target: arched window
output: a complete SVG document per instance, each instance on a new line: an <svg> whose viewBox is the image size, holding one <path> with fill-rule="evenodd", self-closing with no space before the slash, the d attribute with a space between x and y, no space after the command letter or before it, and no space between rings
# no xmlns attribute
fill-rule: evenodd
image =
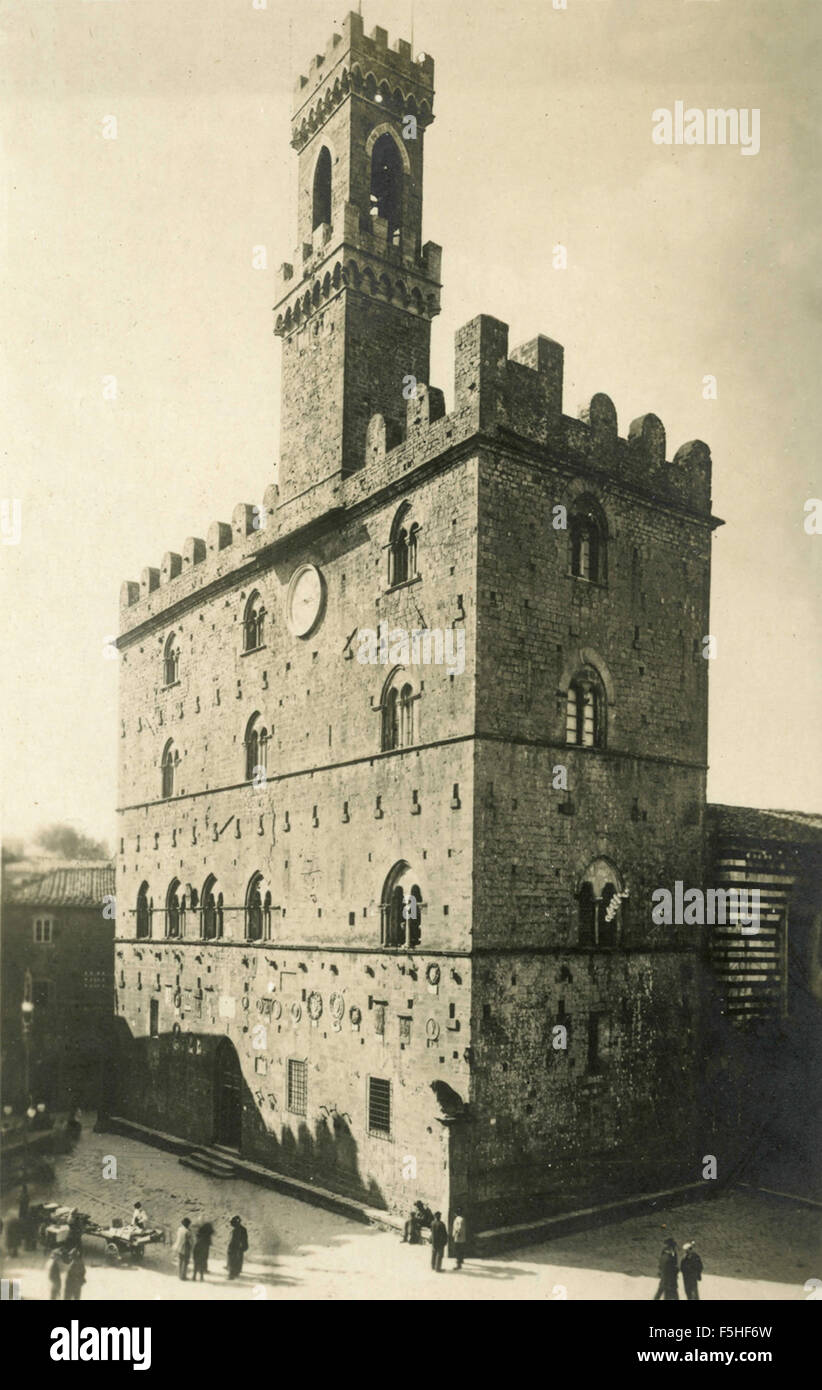
<svg viewBox="0 0 822 1390"><path fill-rule="evenodd" d="M603 747L605 743L606 713L606 701L604 688L598 673L591 667L585 667L576 674L569 684L567 694L566 743L584 747Z"/></svg>
<svg viewBox="0 0 822 1390"><path fill-rule="evenodd" d="M162 799L172 798L174 792L175 770L179 762L179 754L173 745L173 740L169 740L166 744L162 754L161 767Z"/></svg>
<svg viewBox="0 0 822 1390"><path fill-rule="evenodd" d="M392 869L384 884L381 900L381 945L390 948L414 949L420 944L422 933L422 916L424 905L419 885L413 882L413 873L406 861L399 861Z"/></svg>
<svg viewBox="0 0 822 1390"><path fill-rule="evenodd" d="M143 881L138 892L136 908L136 936L138 940L150 937L151 929L152 901L149 896L149 885Z"/></svg>
<svg viewBox="0 0 822 1390"><path fill-rule="evenodd" d="M571 575L596 583L604 583L606 578L606 543L607 531L604 517L598 506L592 503L580 505L571 518L569 526L571 553Z"/></svg>
<svg viewBox="0 0 822 1390"><path fill-rule="evenodd" d="M622 927L623 905L628 897L618 870L607 859L597 859L587 868L578 886L577 895L578 917L578 937L580 945L603 948L614 947L619 943Z"/></svg>
<svg viewBox="0 0 822 1390"><path fill-rule="evenodd" d="M178 879L174 878L169 886L166 897L166 936L170 938L179 938L182 934L182 913L180 898L180 891L181 885Z"/></svg>
<svg viewBox="0 0 822 1390"><path fill-rule="evenodd" d="M261 715L256 711L247 723L244 739L245 757L245 779L251 781L259 776L261 769L264 774L267 770L267 764L269 737L267 729L263 726Z"/></svg>
<svg viewBox="0 0 822 1390"><path fill-rule="evenodd" d="M271 894L266 891L262 874L258 872L250 880L246 895L245 928L246 938L252 942L270 938Z"/></svg>
<svg viewBox="0 0 822 1390"><path fill-rule="evenodd" d="M387 220L389 239L398 245L402 219L403 166L401 156L392 135L385 133L376 141L372 154L371 173L371 214Z"/></svg>
<svg viewBox="0 0 822 1390"><path fill-rule="evenodd" d="M319 225L331 223L331 205L332 165L331 156L328 148L324 146L321 150L315 168L313 187L313 210L312 229L316 229Z"/></svg>
<svg viewBox="0 0 822 1390"><path fill-rule="evenodd" d="M172 632L165 643L163 661L163 683L166 687L176 684L179 679L179 660L180 654L176 639L176 634Z"/></svg>
<svg viewBox="0 0 822 1390"><path fill-rule="evenodd" d="M201 935L205 940L220 939L223 935L223 895L218 890L216 878L211 874L206 880L202 890L201 907Z"/></svg>
<svg viewBox="0 0 822 1390"><path fill-rule="evenodd" d="M261 595L256 591L250 595L245 607L243 622L243 648L246 652L255 650L263 645L265 611Z"/></svg>
<svg viewBox="0 0 822 1390"><path fill-rule="evenodd" d="M389 538L388 555L388 582L390 587L406 582L418 575L418 539L420 528L418 524L411 522L411 511L410 504L404 503L395 514Z"/></svg>
<svg viewBox="0 0 822 1390"><path fill-rule="evenodd" d="M381 750L386 751L412 746L416 740L416 706L418 697L411 682L403 678L406 674L400 667L390 677L383 690L382 705Z"/></svg>

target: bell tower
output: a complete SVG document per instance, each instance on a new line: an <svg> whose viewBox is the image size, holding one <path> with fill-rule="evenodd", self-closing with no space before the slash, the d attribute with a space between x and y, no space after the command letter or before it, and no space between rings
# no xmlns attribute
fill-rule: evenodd
<svg viewBox="0 0 822 1390"><path fill-rule="evenodd" d="M374 413L385 416L388 445L399 441L409 377L428 382L431 320L439 311L441 249L421 242L424 133L433 119L433 60L425 55L415 62L409 43L399 40L389 49L387 32L378 27L366 38L361 16L349 12L343 27L296 85L291 142L298 154L298 245L293 263L281 266L275 333L283 339L280 492L283 505L331 479L344 477L364 465L367 424Z"/></svg>

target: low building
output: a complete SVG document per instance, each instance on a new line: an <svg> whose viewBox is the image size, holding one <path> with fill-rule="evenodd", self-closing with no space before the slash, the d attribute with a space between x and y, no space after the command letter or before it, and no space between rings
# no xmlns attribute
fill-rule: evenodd
<svg viewBox="0 0 822 1390"><path fill-rule="evenodd" d="M10 866L4 872L2 903L2 1009L3 1103L20 1110L26 1102L25 1059L22 1004L31 1002L29 1099L62 1110L70 1105L97 1106L100 1096L103 1067L111 1031L115 923L113 919L114 867L110 861L43 862L40 866Z"/></svg>

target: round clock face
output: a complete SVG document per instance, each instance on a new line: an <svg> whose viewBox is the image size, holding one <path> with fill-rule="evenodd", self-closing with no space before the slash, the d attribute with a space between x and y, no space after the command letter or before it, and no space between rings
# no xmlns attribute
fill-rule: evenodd
<svg viewBox="0 0 822 1390"><path fill-rule="evenodd" d="M321 616L324 600L324 582L320 572L314 565L305 565L298 568L293 575L289 584L286 603L287 620L292 634L299 637L307 636L313 629Z"/></svg>

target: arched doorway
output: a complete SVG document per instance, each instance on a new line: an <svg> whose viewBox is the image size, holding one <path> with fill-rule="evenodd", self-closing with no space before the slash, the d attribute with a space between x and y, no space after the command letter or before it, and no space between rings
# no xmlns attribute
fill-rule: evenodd
<svg viewBox="0 0 822 1390"><path fill-rule="evenodd" d="M227 1039L223 1039L218 1046L215 1061L214 1113L215 1119L215 1142L231 1148L240 1149L242 1130L242 1090L243 1080L239 1060L233 1044Z"/></svg>

